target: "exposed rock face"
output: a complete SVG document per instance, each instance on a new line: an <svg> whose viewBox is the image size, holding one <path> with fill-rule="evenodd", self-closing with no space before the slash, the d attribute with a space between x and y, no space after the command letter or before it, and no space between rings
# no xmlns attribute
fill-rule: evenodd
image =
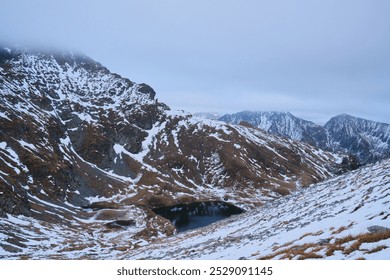
<svg viewBox="0 0 390 280"><path fill-rule="evenodd" d="M390 157L390 125L388 124L371 121L351 116L345 114L334 117L325 124L324 128L328 131L331 136L331 146L336 149L356 155L362 163L373 162Z"/></svg>
<svg viewBox="0 0 390 280"><path fill-rule="evenodd" d="M143 141L147 135L146 130L151 128L166 107L153 99L155 94L151 88L144 84L139 85L110 72L98 63L84 56L67 53L50 54L38 52L28 52L21 50L8 51L2 48L0 69L1 73L0 88L1 95L0 112L1 133L0 138L1 147L2 187L3 194L0 199L3 212L18 214L31 214L30 210L29 194L44 200L67 202L80 206L87 201L83 198L90 196L111 194L106 185L119 187L127 185L117 179L110 177L109 172L120 175L135 177L132 165L136 164L135 160L118 158L113 146L117 143L124 146L129 152L136 153L141 150ZM11 210L9 200L16 200Z"/></svg>
<svg viewBox="0 0 390 280"><path fill-rule="evenodd" d="M167 220L154 214L152 208L199 201L223 200L238 204L245 210L286 194L300 186L307 186L340 172L346 167L340 155L323 151L308 145L268 134L258 129L197 118L182 112L172 112L166 105L156 101L154 91L149 85L135 83L112 73L100 64L85 56L68 53L48 53L24 50L0 49L0 216L9 218L0 229L0 234L8 235L14 229L29 224L29 230L41 227L50 227L50 231L60 230L54 226L58 222L67 227L61 231L61 244L77 240L80 231L100 232L102 238L110 229L106 224L113 225L117 233L118 244L127 244L131 238L148 240L163 234L172 234L175 230ZM13 250L17 252L26 250L14 242L8 242L3 249L9 252ZM20 234L20 240L35 239L33 232ZM16 220L15 215L22 215L31 217L27 223ZM92 234L85 242L86 246L97 242ZM131 232L124 240L119 228ZM123 226L123 221L131 221L132 226ZM72 245L69 251L77 250L78 245Z"/></svg>
<svg viewBox="0 0 390 280"><path fill-rule="evenodd" d="M237 124L244 121L254 126L274 134L287 137L291 139L304 142L328 151L341 151L356 156L360 163L365 164L390 157L390 125L362 119L346 115L340 115L329 120L323 127L312 122L301 119L294 116L290 113L278 112L255 112L245 111L234 114L223 115L219 120Z"/></svg>
<svg viewBox="0 0 390 280"><path fill-rule="evenodd" d="M305 142L323 149L327 148L328 138L326 131L323 127L317 125L312 122L301 119L294 116L288 112L258 112L244 111L234 114L229 114L222 116L219 120L231 123L239 123L244 121L254 126L276 135L283 136L299 141Z"/></svg>

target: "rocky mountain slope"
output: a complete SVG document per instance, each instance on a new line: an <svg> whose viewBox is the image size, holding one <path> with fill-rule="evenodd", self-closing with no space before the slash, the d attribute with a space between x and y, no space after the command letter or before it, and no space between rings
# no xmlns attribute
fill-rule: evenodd
<svg viewBox="0 0 390 280"><path fill-rule="evenodd" d="M390 159L372 165L368 165L352 172L297 191L292 194L279 199L268 202L265 206L246 213L235 216L206 227L183 233L173 237L158 240L154 243L139 249L120 254L119 258L151 259L318 259L389 259L390 253Z"/></svg>
<svg viewBox="0 0 390 280"><path fill-rule="evenodd" d="M66 52L53 53L29 50L0 48L0 240L0 255L6 257L43 257L48 254L65 257L94 256L100 253L137 247L163 235L171 235L176 231L171 223L150 210L157 207L200 201L224 201L248 210L289 193L297 188L306 186L353 168L348 158L342 155L323 151L306 144L271 135L255 128L196 118L187 113L170 111L167 105L157 102L153 89L145 84L138 84L111 72L100 64L83 55Z"/></svg>
<svg viewBox="0 0 390 280"><path fill-rule="evenodd" d="M341 151L354 155L358 158L360 163L365 164L390 157L390 125L367 120L350 116L345 114L334 117L323 126L298 118L287 112L258 112L244 111L234 114L229 114L222 116L219 120L231 123L238 124L241 122L246 122L254 126L274 134L287 137L294 140L305 142L325 150L336 151Z"/></svg>
<svg viewBox="0 0 390 280"><path fill-rule="evenodd" d="M365 163L368 162L374 162L380 159L389 158L390 156L390 125L388 124L376 122L344 114L332 118L326 123L324 127L331 137L330 138L330 145L335 150L339 150L357 155L361 162Z"/></svg>
<svg viewBox="0 0 390 280"><path fill-rule="evenodd" d="M258 112L245 111L235 114L229 114L222 116L219 120L231 123L238 124L242 122L246 122L254 126L276 135L284 136L294 140L305 142L318 147L325 148L329 148L328 143L328 136L326 130L322 127L311 122L298 118L287 112Z"/></svg>

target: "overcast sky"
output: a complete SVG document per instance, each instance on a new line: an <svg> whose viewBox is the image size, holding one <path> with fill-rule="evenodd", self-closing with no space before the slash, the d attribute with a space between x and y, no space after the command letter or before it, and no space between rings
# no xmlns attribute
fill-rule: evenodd
<svg viewBox="0 0 390 280"><path fill-rule="evenodd" d="M111 70L139 83L144 82L152 86L157 92L157 98L173 108L192 112L203 111L229 113L245 110L278 111L289 111L298 116L320 123L337 114L346 113L383 122L390 123L390 1L384 0L293 0L192 0L154 0L93 0L89 1L75 0L1 0L0 11L0 40L13 44L76 49L98 61Z"/></svg>

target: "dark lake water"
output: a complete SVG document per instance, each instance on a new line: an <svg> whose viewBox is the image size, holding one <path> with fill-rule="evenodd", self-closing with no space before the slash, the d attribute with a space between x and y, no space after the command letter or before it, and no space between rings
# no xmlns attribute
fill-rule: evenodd
<svg viewBox="0 0 390 280"><path fill-rule="evenodd" d="M244 212L242 209L231 204L221 201L214 201L212 202L198 202L190 204L180 204L168 207L162 207L153 209L153 212L164 217L168 219L172 222L179 232L181 232L205 226L228 217L235 214L239 214Z"/></svg>

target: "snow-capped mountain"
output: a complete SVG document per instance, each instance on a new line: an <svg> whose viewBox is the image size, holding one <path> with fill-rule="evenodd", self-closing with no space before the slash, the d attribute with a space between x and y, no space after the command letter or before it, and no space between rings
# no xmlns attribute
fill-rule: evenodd
<svg viewBox="0 0 390 280"><path fill-rule="evenodd" d="M41 258L58 256L63 258L94 257L114 251L123 251L144 245L159 237L176 233L172 223L151 211L157 207L204 201L223 201L248 210L289 193L298 188L307 186L351 169L351 162L344 154L327 152L306 144L270 134L256 128L203 119L178 111L171 111L168 106L157 101L154 90L146 84L138 84L111 72L100 64L85 56L68 52L58 53L16 49L0 48L0 257L20 257Z"/></svg>
<svg viewBox="0 0 390 280"><path fill-rule="evenodd" d="M367 120L350 116L345 114L335 117L330 120L323 126L298 118L287 112L258 112L244 111L239 113L222 116L219 120L231 123L238 124L241 122L246 122L254 126L274 134L311 144L325 150L337 151L341 151L355 155L362 164L368 163L387 158L390 156L390 125Z"/></svg>
<svg viewBox="0 0 390 280"><path fill-rule="evenodd" d="M332 118L326 123L324 127L328 132L331 137L331 147L338 150L357 155L361 162L374 162L378 160L390 157L390 125L388 124L376 122L344 114Z"/></svg>
<svg viewBox="0 0 390 280"><path fill-rule="evenodd" d="M219 120L231 123L238 124L242 122L246 122L254 126L276 135L284 136L294 140L305 142L323 149L328 147L328 136L326 130L322 127L312 122L301 119L294 116L288 112L260 112L244 111L234 114L229 114L222 116Z"/></svg>

